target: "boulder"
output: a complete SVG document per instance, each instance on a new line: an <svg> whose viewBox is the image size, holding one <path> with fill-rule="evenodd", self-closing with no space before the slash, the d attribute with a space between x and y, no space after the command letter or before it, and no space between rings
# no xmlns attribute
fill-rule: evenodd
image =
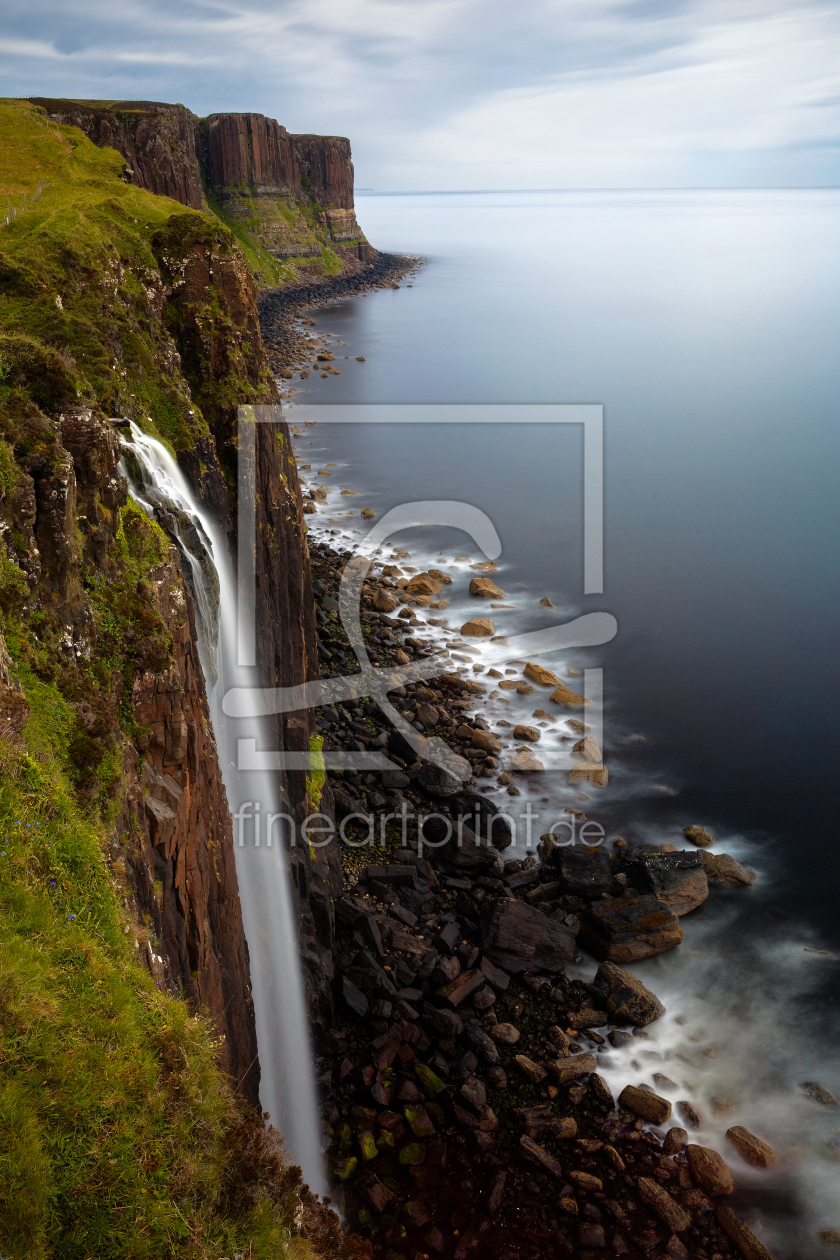
<svg viewBox="0 0 840 1260"><path fill-rule="evenodd" d="M610 887L613 877L608 854L602 848L589 848L584 845L564 846L559 845L552 850L550 861L551 871L557 874L563 889L566 894L593 900L600 898Z"/></svg>
<svg viewBox="0 0 840 1260"><path fill-rule="evenodd" d="M560 1058L549 1063L550 1070L560 1085L564 1084L596 1071L598 1065L594 1054L583 1053Z"/></svg>
<svg viewBox="0 0 840 1260"><path fill-rule="evenodd" d="M360 515L365 518L373 518L376 514L374 510L368 507L362 509Z"/></svg>
<svg viewBox="0 0 840 1260"><path fill-rule="evenodd" d="M534 662L528 662L523 671L525 677L540 686L551 687L561 687L564 685L559 677L551 671L544 667ZM554 607L549 603L544 606L549 606Z"/></svg>
<svg viewBox="0 0 840 1260"><path fill-rule="evenodd" d="M573 784L584 782L596 787L606 787L609 781L608 768L603 764L594 764L587 762L578 762L571 769L568 776L568 783Z"/></svg>
<svg viewBox="0 0 840 1260"><path fill-rule="evenodd" d="M692 1178L698 1185L711 1194L716 1195L730 1194L734 1189L734 1182L731 1172L722 1157L716 1151L689 1143L685 1149Z"/></svg>
<svg viewBox="0 0 840 1260"><path fill-rule="evenodd" d="M429 729L437 725L440 720L440 715L437 709L433 705L426 703L421 703L417 708L415 714L415 718L424 728Z"/></svg>
<svg viewBox="0 0 840 1260"><path fill-rule="evenodd" d="M574 708L589 705L591 701L583 696L574 692L564 684L561 683L549 697L550 700L562 706Z"/></svg>
<svg viewBox="0 0 840 1260"><path fill-rule="evenodd" d="M606 1009L616 1021L629 1023L639 1027L644 1027L661 1017L665 1010L664 1006L654 994L644 986L638 978L610 962L603 962L599 967L594 980L594 988L603 993Z"/></svg>
<svg viewBox="0 0 840 1260"><path fill-rule="evenodd" d="M682 835L692 843L701 848L706 848L712 846L715 842L714 838L710 832L705 828L698 825L693 825L683 828Z"/></svg>
<svg viewBox="0 0 840 1260"><path fill-rule="evenodd" d="M431 762L424 762L414 777L419 786L431 795L443 798L454 796L461 790L462 781L441 767Z"/></svg>
<svg viewBox="0 0 840 1260"><path fill-rule="evenodd" d="M681 1118L691 1127L695 1129L699 1129L703 1127L704 1120L700 1112L687 1100L679 1100L676 1105Z"/></svg>
<svg viewBox="0 0 840 1260"><path fill-rule="evenodd" d="M752 1165L766 1170L778 1162L776 1154L770 1146L741 1126L734 1126L727 1131L726 1137L735 1147L744 1159Z"/></svg>
<svg viewBox="0 0 840 1260"><path fill-rule="evenodd" d="M535 742L539 741L541 737L541 733L539 729L531 726L523 725L515 725L513 732L514 739L523 740L531 742Z"/></svg>
<svg viewBox="0 0 840 1260"><path fill-rule="evenodd" d="M671 1117L671 1106L670 1102L650 1090L628 1085L621 1091L618 1101L619 1105L634 1114L651 1123L660 1125Z"/></svg>
<svg viewBox="0 0 840 1260"><path fill-rule="evenodd" d="M667 1191L651 1178L640 1177L638 1181L638 1187L641 1198L665 1223L672 1232L678 1233L687 1229L691 1223L691 1216L669 1195Z"/></svg>
<svg viewBox="0 0 840 1260"><path fill-rule="evenodd" d="M384 587L378 587L374 596L373 605L377 610L386 613L392 612L398 605L397 599L389 594Z"/></svg>
<svg viewBox="0 0 840 1260"><path fill-rule="evenodd" d="M426 596L436 595L440 593L441 589L441 584L428 573L418 573L411 578L405 588L408 594Z"/></svg>
<svg viewBox="0 0 840 1260"><path fill-rule="evenodd" d="M670 950L680 943L683 937L683 930L678 918L667 904L652 895L596 902L581 913L581 943L599 958L620 963L633 962Z"/></svg>
<svg viewBox="0 0 840 1260"><path fill-rule="evenodd" d="M830 1092L818 1082L809 1081L801 1083L801 1087L805 1090L807 1097L823 1106L837 1106L836 1100Z"/></svg>
<svg viewBox="0 0 840 1260"><path fill-rule="evenodd" d="M720 1204L715 1208L715 1213L718 1223L729 1238L740 1251L745 1260L773 1260L772 1255L755 1236L746 1225L727 1205Z"/></svg>
<svg viewBox="0 0 840 1260"><path fill-rule="evenodd" d="M560 972L574 955L575 937L567 926L548 918L540 911L519 900L500 900L488 908L483 917L481 938L482 948L493 962L511 974L520 974L526 971L542 971L552 973Z"/></svg>
<svg viewBox="0 0 840 1260"><path fill-rule="evenodd" d="M474 637L489 637L495 634L495 626L492 619L487 618L485 619L470 619L461 626L460 633L463 636Z"/></svg>
<svg viewBox="0 0 840 1260"><path fill-rule="evenodd" d="M498 737L491 732L478 727L472 730L472 734L471 743L473 747L492 753L497 753L501 751L501 743Z"/></svg>
<svg viewBox="0 0 840 1260"><path fill-rule="evenodd" d="M654 894L669 905L677 915L683 915L695 909L708 898L708 882L702 860L704 855L695 851L688 851L668 853L652 848L626 850L617 861L617 870L626 875L632 887L645 894Z"/></svg>
<svg viewBox="0 0 840 1260"><path fill-rule="evenodd" d="M602 755L600 747L594 736L590 735L586 736L573 745L572 751L581 755L587 761L594 763L600 763L602 760Z"/></svg>
<svg viewBox="0 0 840 1260"><path fill-rule="evenodd" d="M505 598L505 592L498 587L491 579L484 577L476 577L471 580L469 586L469 590L472 595L484 598L501 599Z"/></svg>
<svg viewBox="0 0 840 1260"><path fill-rule="evenodd" d="M537 759L531 751L527 749L523 749L516 753L509 763L509 769L519 773L528 773L543 772L545 768L543 763Z"/></svg>
<svg viewBox="0 0 840 1260"><path fill-rule="evenodd" d="M755 871L738 863L731 855L725 854L714 855L704 851L699 854L709 883L724 887L737 888L749 887L757 881L757 875Z"/></svg>
<svg viewBox="0 0 840 1260"><path fill-rule="evenodd" d="M685 1129L678 1127L672 1127L666 1134L663 1143L663 1152L667 1155L679 1154L684 1150L688 1140L688 1135Z"/></svg>
<svg viewBox="0 0 840 1260"><path fill-rule="evenodd" d="M562 1169L558 1161L547 1151L528 1136L523 1134L520 1140L520 1150L526 1158L538 1164L546 1171L558 1179L562 1179Z"/></svg>
<svg viewBox="0 0 840 1260"><path fill-rule="evenodd" d="M533 1084L539 1084L544 1080L547 1074L546 1070L540 1065L536 1063L527 1056L521 1055L515 1055L513 1061L521 1073Z"/></svg>
<svg viewBox="0 0 840 1260"><path fill-rule="evenodd" d="M450 808L453 818L463 818L469 821L471 829L479 840L485 844L490 844L497 850L503 850L511 845L513 838L510 822L507 816L499 812L498 808L490 799L479 793L466 790L458 793L450 802Z"/></svg>

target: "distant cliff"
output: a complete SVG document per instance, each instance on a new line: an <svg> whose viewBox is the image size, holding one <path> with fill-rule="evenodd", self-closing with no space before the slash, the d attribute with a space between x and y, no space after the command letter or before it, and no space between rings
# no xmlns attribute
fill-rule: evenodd
<svg viewBox="0 0 840 1260"><path fill-rule="evenodd" d="M78 127L99 146L115 148L125 159L124 179L152 192L175 199L192 208L212 210L234 230L262 286L288 287L363 271L378 255L366 240L356 220L353 196L354 175L349 141L343 137L291 134L275 120L253 113L224 113L200 119L182 105L139 101L114 102L31 98L55 122Z"/></svg>

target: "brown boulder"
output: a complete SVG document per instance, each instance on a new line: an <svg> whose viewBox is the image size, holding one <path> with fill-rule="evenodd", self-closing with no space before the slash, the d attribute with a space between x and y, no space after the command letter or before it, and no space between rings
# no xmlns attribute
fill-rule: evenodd
<svg viewBox="0 0 840 1260"><path fill-rule="evenodd" d="M379 611L387 613L391 612L397 607L398 603L397 599L392 596L383 588L379 586L374 596L373 603L375 608Z"/></svg>
<svg viewBox="0 0 840 1260"><path fill-rule="evenodd" d="M723 1158L715 1151L698 1145L690 1144L686 1146L686 1153L692 1178L705 1190L714 1195L730 1194L734 1189L734 1181L731 1173Z"/></svg>
<svg viewBox="0 0 840 1260"><path fill-rule="evenodd" d="M703 848L712 846L715 842L714 837L706 828L696 825L684 827L682 832L683 836L698 847Z"/></svg>
<svg viewBox="0 0 840 1260"><path fill-rule="evenodd" d="M717 1220L721 1227L730 1239L738 1248L746 1260L773 1260L772 1255L755 1236L746 1225L727 1205L719 1204L715 1210Z"/></svg>
<svg viewBox="0 0 840 1260"><path fill-rule="evenodd" d="M592 764L588 762L578 762L571 769L568 776L568 783L573 784L583 782L599 787L606 787L609 779L608 768L602 764Z"/></svg>
<svg viewBox="0 0 840 1260"><path fill-rule="evenodd" d="M593 1073L597 1070L597 1060L593 1054L586 1053L573 1055L550 1062L549 1069L561 1085L585 1075Z"/></svg>
<svg viewBox="0 0 840 1260"><path fill-rule="evenodd" d="M551 687L563 686L561 679L551 671L544 667L534 662L528 662L523 671L524 676L540 686Z"/></svg>
<svg viewBox="0 0 840 1260"><path fill-rule="evenodd" d="M441 584L428 573L419 573L412 577L406 588L408 594L429 596L439 594L441 590Z"/></svg>
<svg viewBox="0 0 840 1260"><path fill-rule="evenodd" d="M594 980L594 987L604 994L607 1011L618 1021L630 1023L638 1027L644 1027L661 1017L666 1010L656 996L642 984L638 978L610 962L603 962L599 967Z"/></svg>
<svg viewBox="0 0 840 1260"><path fill-rule="evenodd" d="M519 773L529 773L542 772L545 768L542 762L539 761L530 750L524 749L518 752L511 760L509 764L510 769Z"/></svg>
<svg viewBox="0 0 840 1260"><path fill-rule="evenodd" d="M471 743L473 747L492 753L496 753L501 751L501 744L499 739L491 732L478 728L472 729Z"/></svg>
<svg viewBox="0 0 840 1260"><path fill-rule="evenodd" d="M525 725L515 725L513 732L513 738L533 742L539 741L541 737L540 729Z"/></svg>
<svg viewBox="0 0 840 1260"><path fill-rule="evenodd" d="M714 855L703 851L700 855L707 878L709 883L724 887L737 888L749 887L757 881L757 872L738 863L731 855L725 854Z"/></svg>
<svg viewBox="0 0 840 1260"><path fill-rule="evenodd" d="M581 755L586 761L597 763L602 762L602 755L600 747L597 740L592 735L588 735L573 745L572 751Z"/></svg>
<svg viewBox="0 0 840 1260"><path fill-rule="evenodd" d="M691 1219L688 1213L656 1182L650 1178L640 1176L638 1186L641 1198L665 1223L672 1232L677 1233L682 1232L690 1226Z"/></svg>
<svg viewBox="0 0 840 1260"><path fill-rule="evenodd" d="M618 1098L619 1105L653 1124L661 1124L671 1117L671 1105L669 1101L646 1089L628 1085L622 1091Z"/></svg>
<svg viewBox="0 0 840 1260"><path fill-rule="evenodd" d="M472 595L479 597L491 599L505 599L505 592L498 587L491 579L484 577L478 577L471 580L469 586L469 590Z"/></svg>
<svg viewBox="0 0 840 1260"><path fill-rule="evenodd" d="M478 637L487 637L492 636L495 632L495 626L492 619L487 618L485 619L470 619L461 626L460 631L461 636Z"/></svg>
<svg viewBox="0 0 840 1260"><path fill-rule="evenodd" d="M726 1137L736 1148L743 1158L753 1166L765 1169L772 1167L778 1162L776 1154L770 1146L741 1126L734 1126L726 1132Z"/></svg>
<svg viewBox="0 0 840 1260"><path fill-rule="evenodd" d="M590 700L579 694L573 692L572 690L561 683L549 697L550 700L565 707L581 707L590 704Z"/></svg>
<svg viewBox="0 0 840 1260"><path fill-rule="evenodd" d="M599 958L620 963L637 961L674 948L683 939L683 929L676 915L662 900L651 895L597 902L588 907L581 915L581 943Z"/></svg>

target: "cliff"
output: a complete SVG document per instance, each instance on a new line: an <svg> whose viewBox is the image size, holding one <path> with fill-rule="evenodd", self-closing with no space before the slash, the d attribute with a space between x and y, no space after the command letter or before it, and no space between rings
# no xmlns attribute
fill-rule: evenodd
<svg viewBox="0 0 840 1260"><path fill-rule="evenodd" d="M377 257L356 221L353 199L353 169L349 142L346 138L291 134L274 120L255 113L216 114L201 120L182 105L150 102L60 100L31 98L53 121L81 129L96 145L116 149L124 159L123 179L137 186L174 199L191 208L210 210L232 228L255 275L264 286L287 287L360 272Z"/></svg>
<svg viewBox="0 0 840 1260"><path fill-rule="evenodd" d="M200 670L190 589L171 541L130 499L118 466L120 417L129 417L168 444L205 502L230 530L237 406L277 397L260 338L255 283L234 235L217 218L149 190L196 192L189 157L156 163L154 134L190 123L177 112L153 111L118 133L138 157L129 180L124 156L26 102L0 102L3 189L17 212L0 230L0 804L5 830L0 872L0 1250L11 1257L54 1254L56 1243L84 1254L170 1256L173 1240L190 1241L195 1256L249 1250L256 1239L263 1254L285 1255L290 1236L303 1258L363 1254L284 1164L275 1139L235 1096L257 1103L259 1070L229 814ZM258 513L268 579L260 609L264 669L298 681L313 669L312 602L299 492L287 440L265 427L259 453L264 482ZM331 874L305 854L298 880L301 925L313 971L324 971L332 929ZM308 748L308 717L300 714L284 738ZM309 787L303 774L289 777L288 795L302 809ZM327 1015L330 987L321 980L311 990ZM96 136L115 136L113 118L98 118ZM38 1060L38 1087L31 1082L31 1054Z"/></svg>

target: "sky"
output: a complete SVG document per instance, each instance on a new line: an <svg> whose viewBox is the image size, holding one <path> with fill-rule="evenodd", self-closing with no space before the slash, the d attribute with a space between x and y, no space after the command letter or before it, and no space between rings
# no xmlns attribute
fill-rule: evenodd
<svg viewBox="0 0 840 1260"><path fill-rule="evenodd" d="M291 131L348 135L352 142L357 185L379 191L631 187L799 186L840 185L840 3L809 0L480 0L138 0L4 0L0 23L0 93L7 94L180 101L198 114L252 110L275 118Z"/></svg>

